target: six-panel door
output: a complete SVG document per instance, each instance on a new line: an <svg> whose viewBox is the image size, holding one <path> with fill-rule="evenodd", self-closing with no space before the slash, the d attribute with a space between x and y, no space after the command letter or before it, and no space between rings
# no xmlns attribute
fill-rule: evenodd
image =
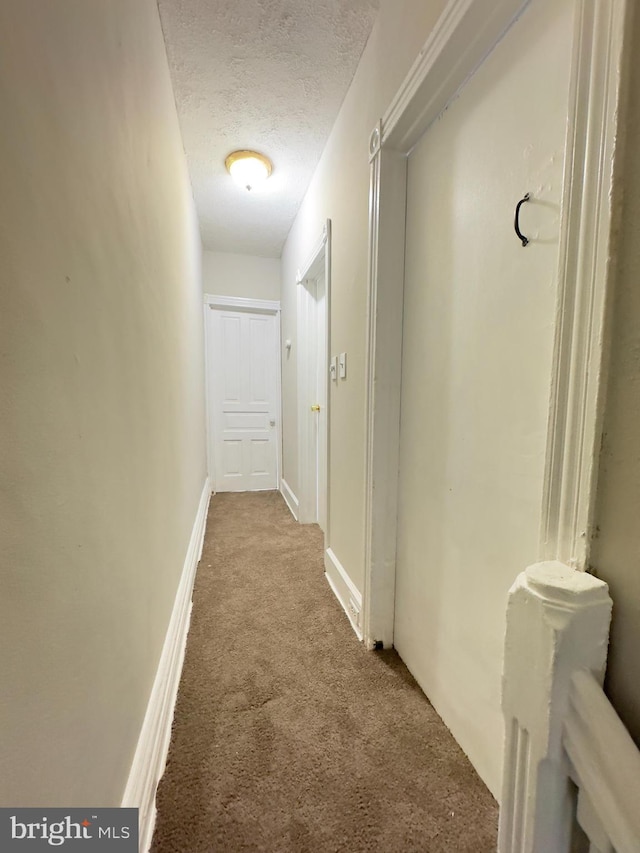
<svg viewBox="0 0 640 853"><path fill-rule="evenodd" d="M209 395L214 491L228 491L272 490L277 488L277 318L272 314L216 309L211 309L210 322Z"/></svg>

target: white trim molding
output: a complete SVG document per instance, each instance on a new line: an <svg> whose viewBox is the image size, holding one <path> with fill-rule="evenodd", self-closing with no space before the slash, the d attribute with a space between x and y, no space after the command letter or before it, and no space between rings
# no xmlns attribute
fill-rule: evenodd
<svg viewBox="0 0 640 853"><path fill-rule="evenodd" d="M239 310L247 310L255 312L279 313L281 309L281 305L279 300L266 300L241 297L232 297L204 294L204 303L215 308L227 308Z"/></svg>
<svg viewBox="0 0 640 853"><path fill-rule="evenodd" d="M328 365L331 349L331 220L327 219L320 238L307 263L297 274L297 340L298 446L298 469L299 473L298 492L299 503L298 519L302 524L317 521L311 484L315 479L312 475L312 468L317 464L315 455L310 452L313 441L307 406L309 384L315 380L316 364L311 362L308 347L304 344L314 337L316 319L315 308L315 297L309 289L318 277L324 273L325 283L325 351L327 359L326 369L324 373L326 410L326 468L325 547L329 547L330 539L330 461L331 439L330 419L331 409L330 399L331 389L328 377Z"/></svg>
<svg viewBox="0 0 640 853"><path fill-rule="evenodd" d="M367 417L366 427L365 556L364 604L362 622L364 640L368 648L375 648L381 641L386 648L393 644L400 432L400 412L405 234L406 181L406 158L393 151L379 150L371 164L369 284L368 300L367 384L366 393ZM382 195L386 202L380 205Z"/></svg>
<svg viewBox="0 0 640 853"><path fill-rule="evenodd" d="M155 799L157 786L164 771L170 740L174 710L184 658L192 604L191 600L196 571L202 552L211 489L208 477L202 491L178 588L160 659L121 805L139 809L139 851L147 851L150 847L156 815Z"/></svg>
<svg viewBox="0 0 640 853"><path fill-rule="evenodd" d="M312 278L316 278L323 270L325 249L330 239L331 225L331 221L327 220L318 241L307 262L302 269L297 271L296 280L296 284L299 285Z"/></svg>
<svg viewBox="0 0 640 853"><path fill-rule="evenodd" d="M604 333L610 264L611 198L626 0L575 0L576 15L562 208L560 265L556 319L556 336L548 436L540 552L533 559L558 559L580 570L587 564L608 343ZM411 70L382 119L372 131L367 153L370 163L368 335L367 340L367 401L365 525L365 574L363 604L363 631L366 646L393 644L398 472L407 157L429 126L457 94L532 0L450 0Z"/></svg>
<svg viewBox="0 0 640 853"><path fill-rule="evenodd" d="M390 148L408 154L431 124L459 92L516 19L533 0L450 0L381 121L379 126L380 146Z"/></svg>
<svg viewBox="0 0 640 853"><path fill-rule="evenodd" d="M361 594L331 548L326 548L324 561L325 567L325 576L331 588L346 614L359 640L363 638L361 627L362 598Z"/></svg>
<svg viewBox="0 0 640 853"><path fill-rule="evenodd" d="M284 478L281 478L280 491L292 515L296 521L298 521L299 509L299 503L298 499Z"/></svg>
<svg viewBox="0 0 640 853"><path fill-rule="evenodd" d="M540 559L562 561L581 571L588 566L601 435L608 349L605 328L611 267L610 238L612 223L611 193L615 158L626 0L578 0L563 195L554 360L541 531Z"/></svg>

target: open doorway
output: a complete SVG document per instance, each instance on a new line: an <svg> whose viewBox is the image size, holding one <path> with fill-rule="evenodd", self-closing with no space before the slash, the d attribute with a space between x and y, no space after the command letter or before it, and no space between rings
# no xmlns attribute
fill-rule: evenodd
<svg viewBox="0 0 640 853"><path fill-rule="evenodd" d="M299 498L299 522L304 523L318 523L325 535L325 547L328 547L328 529L329 515L328 506L329 434L329 334L330 266L329 240L330 226L328 222L319 245L305 269L298 276L298 407L300 491Z"/></svg>

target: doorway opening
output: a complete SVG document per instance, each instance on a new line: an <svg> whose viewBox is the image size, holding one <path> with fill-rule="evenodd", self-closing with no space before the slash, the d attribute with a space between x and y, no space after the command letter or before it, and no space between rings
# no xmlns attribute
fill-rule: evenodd
<svg viewBox="0 0 640 853"><path fill-rule="evenodd" d="M304 523L317 523L325 534L325 548L328 547L329 531L329 372L330 246L330 222L328 221L319 244L306 267L297 277L298 383L298 436L300 481L299 486L299 522Z"/></svg>

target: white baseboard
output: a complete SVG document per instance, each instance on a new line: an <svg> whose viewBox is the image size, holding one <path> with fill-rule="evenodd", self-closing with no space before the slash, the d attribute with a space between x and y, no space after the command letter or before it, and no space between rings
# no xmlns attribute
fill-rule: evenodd
<svg viewBox="0 0 640 853"><path fill-rule="evenodd" d="M281 478L281 486L280 491L291 513L296 521L299 519L299 501L289 486L283 478Z"/></svg>
<svg viewBox="0 0 640 853"><path fill-rule="evenodd" d="M356 634L361 642L363 637L361 627L362 598L361 594L332 550L328 548L325 552L324 560L325 568L325 576L330 586L344 610Z"/></svg>
<svg viewBox="0 0 640 853"><path fill-rule="evenodd" d="M191 599L196 570L202 551L211 487L207 477L201 496L168 629L124 795L121 806L139 808L139 850L144 853L150 848L156 815L155 797L157 785L164 771L169 746L174 709L183 663L191 611Z"/></svg>

